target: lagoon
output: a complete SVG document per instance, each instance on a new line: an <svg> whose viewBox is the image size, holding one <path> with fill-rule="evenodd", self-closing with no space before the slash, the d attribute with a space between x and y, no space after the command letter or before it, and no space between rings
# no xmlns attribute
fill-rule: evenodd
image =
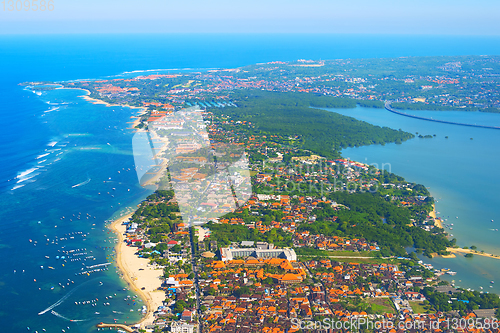
<svg viewBox="0 0 500 333"><path fill-rule="evenodd" d="M411 118L395 114L383 109L357 107L353 109L338 109L329 110L380 126L384 126L424 135L436 135L432 138L415 138L402 143L348 148L342 151L343 156L358 161L374 165L404 177L409 181L426 185L436 201L436 209L450 227L445 230L454 237L460 247L474 245L488 253L500 255L498 241L500 234L500 201L497 188L500 183L500 174L497 170L500 160L498 152L500 145L500 130L479 128L439 123ZM461 287L477 289L482 285L488 291L499 293L500 289L496 284L490 289L490 281L500 276L500 260L476 256L470 260L459 255L452 259L437 258L424 260L438 268L448 268L459 273L453 277L443 276L449 280L453 280ZM500 114L454 111L406 111L407 113L437 119L474 124L500 125Z"/></svg>

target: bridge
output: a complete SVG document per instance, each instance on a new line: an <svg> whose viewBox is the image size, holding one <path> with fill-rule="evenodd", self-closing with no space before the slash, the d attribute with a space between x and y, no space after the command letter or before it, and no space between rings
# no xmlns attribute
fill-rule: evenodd
<svg viewBox="0 0 500 333"><path fill-rule="evenodd" d="M399 111L391 107L390 101L386 101L385 104L385 109L396 114L412 118L423 120L436 122L455 125L481 128L496 129L500 129L500 127L496 126L481 125L473 124L461 123L436 119L424 117L412 115Z"/></svg>

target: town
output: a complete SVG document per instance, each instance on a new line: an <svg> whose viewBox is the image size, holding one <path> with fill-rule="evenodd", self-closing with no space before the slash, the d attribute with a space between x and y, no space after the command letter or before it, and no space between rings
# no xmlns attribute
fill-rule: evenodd
<svg viewBox="0 0 500 333"><path fill-rule="evenodd" d="M155 323L145 328L151 331L198 332L303 332L311 324L319 332L335 331L333 323L349 323L370 331L418 331L423 327L439 326L441 330L453 329L455 321L475 322L461 327L461 331L477 331L478 325L496 331L495 310L500 302L497 296L483 292L459 289L438 277L455 272L436 270L421 261L416 254L431 256L448 253L445 249L455 243L431 215L433 200L424 186L408 182L384 169L342 158L330 160L295 147L276 143L290 139L276 135L271 142L259 135L245 136L245 128L253 127L252 123L235 122L205 110L204 115L212 144L223 143L242 144L250 155L262 155L264 159L250 159L252 190L250 198L235 210L201 225L192 225L184 221L172 187L160 189L146 199L127 223L127 245L137 248L137 255L150 259L150 266L164 270L162 289L165 293L164 305L155 311ZM408 244L390 231L399 226L405 227L418 251L407 254L404 248ZM372 225L366 209L369 203L355 201L377 197L375 204L386 213L378 212ZM195 183L202 181L197 168L190 176ZM370 329L370 323L385 323L378 329ZM378 226L380 235L373 234L368 228ZM213 201L210 209L217 212L220 207ZM172 143L171 150L187 142ZM192 147L191 154L196 157L196 147ZM164 185L165 181L160 177L157 182ZM284 161L286 155L297 155Z"/></svg>
<svg viewBox="0 0 500 333"><path fill-rule="evenodd" d="M321 61L303 60L292 62L273 62L232 69L208 70L203 72L176 74L157 74L97 81L81 81L65 83L66 87L78 87L90 90L91 96L109 102L169 110L180 109L194 105L208 108L232 106L236 105L232 99L233 91L256 89L266 91L291 93L312 94L357 100L361 106L376 107L383 107L382 101L391 100L395 108L418 110L444 110L461 109L469 111L499 112L500 100L497 87L499 63L498 57L490 56L465 56L463 57L435 57L417 58L325 60Z"/></svg>
<svg viewBox="0 0 500 333"><path fill-rule="evenodd" d="M92 81L65 82L63 87L87 89L91 100L141 108L134 125L154 151L139 175L141 185L156 185L158 190L141 203L126 225L125 241L140 257L149 259L149 266L163 271L161 290L165 295L163 305L154 310L154 323L139 329L154 332L328 332L341 331L418 332L423 331L498 332L499 296L486 292L459 288L439 276L458 274L447 269L439 270L423 262L422 256L448 255L456 240L442 228L433 208L434 200L425 186L407 181L391 172L390 165L369 165L345 158L339 153L342 148L373 144L398 143L416 137L411 133L377 127L315 108L383 107L386 100L399 109L447 110L451 107L471 111L498 112L500 104L497 86L498 57L428 57L423 63L411 58L274 62L233 69L210 70L193 73L166 73ZM303 112L310 112L312 119L305 128L300 121ZM418 137L432 139L432 132ZM412 71L402 70L413 65Z"/></svg>

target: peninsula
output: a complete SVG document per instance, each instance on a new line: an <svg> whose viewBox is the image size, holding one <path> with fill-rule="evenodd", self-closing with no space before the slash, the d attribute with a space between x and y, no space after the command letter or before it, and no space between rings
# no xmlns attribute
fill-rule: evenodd
<svg viewBox="0 0 500 333"><path fill-rule="evenodd" d="M498 295L456 288L438 277L445 273L423 263L416 255L463 253L493 256L455 247L455 240L448 237L435 214L434 200L426 187L370 165L343 158L342 148L374 144L401 143L414 137L411 133L373 125L321 109L363 106L383 108L386 101L391 100L396 109L461 109L471 111L498 112L499 105L496 78L483 71L486 62L490 68L500 68L498 57L429 57L424 61L414 58L318 61L274 62L233 69L222 69L193 73L161 73L127 78L63 83L65 88L86 89L89 93L86 100L140 108L141 113L133 125L138 131L146 133L159 123L165 128L174 128L179 141L171 140L168 148L184 152L181 177L171 177L166 167L148 182L159 188L141 203L134 213L116 221L112 227L119 236L117 261L127 283L148 304L141 327L169 328L175 332L298 332L303 322L330 320L348 322L362 318L382 318L393 325L417 319L428 324L438 321L451 323L451 318L478 319L478 308L496 310L500 305ZM171 184L186 179L196 188L202 188L204 179L222 161L204 159L199 147L187 137L181 124L166 122L167 117L188 108L200 113L204 119L195 126L206 131L212 148L229 144L242 147L248 157L251 192L248 199L229 213L223 214L202 225L193 225L181 218L180 201ZM215 194L203 203L203 211L224 211ZM154 156L167 159L168 150L156 150ZM413 71L402 70L413 65Z"/></svg>

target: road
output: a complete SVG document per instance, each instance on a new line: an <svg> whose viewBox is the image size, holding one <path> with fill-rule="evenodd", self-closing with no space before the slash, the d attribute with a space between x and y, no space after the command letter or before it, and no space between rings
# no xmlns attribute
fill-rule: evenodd
<svg viewBox="0 0 500 333"><path fill-rule="evenodd" d="M196 305L197 329L197 333L201 333L201 323L200 316L201 318L200 300L199 279L198 268L195 253L196 255L195 246L198 244L194 244L194 234L195 230L193 226L191 226L190 229L190 238L192 257L192 267L194 275L194 284L196 296Z"/></svg>

